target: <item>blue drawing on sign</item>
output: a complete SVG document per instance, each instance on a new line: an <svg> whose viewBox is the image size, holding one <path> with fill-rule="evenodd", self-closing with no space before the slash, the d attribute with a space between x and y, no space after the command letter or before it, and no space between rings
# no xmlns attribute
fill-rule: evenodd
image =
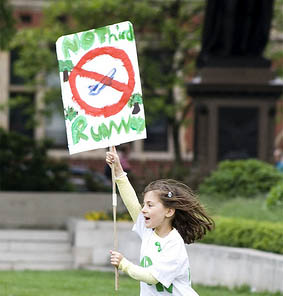
<svg viewBox="0 0 283 296"><path fill-rule="evenodd" d="M94 85L92 85L88 87L90 91L89 94L90 95L98 95L106 86L110 86L114 77L114 76L116 72L116 68L114 68L105 76L104 76L100 82Z"/></svg>

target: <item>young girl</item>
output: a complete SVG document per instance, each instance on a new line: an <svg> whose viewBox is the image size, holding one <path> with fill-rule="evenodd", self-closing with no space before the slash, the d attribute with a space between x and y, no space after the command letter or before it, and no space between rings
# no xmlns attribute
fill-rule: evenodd
<svg viewBox="0 0 283 296"><path fill-rule="evenodd" d="M143 194L144 198L143 206L140 205L136 194L123 170L118 156L116 150L106 153L106 161L110 166L114 166L115 178L120 194L135 224L133 230L139 235L142 240L140 255L140 266L134 264L127 260L121 253L114 251L110 251L111 255L111 264L117 267L131 277L140 281L140 296L146 296L155 295L164 296L168 295L181 296L199 296L191 287L190 268L185 243L189 244L201 238L205 235L206 231L210 231L214 225L213 221L205 212L205 210L193 194L190 188L183 184L173 180L160 180L150 183L145 189Z"/></svg>

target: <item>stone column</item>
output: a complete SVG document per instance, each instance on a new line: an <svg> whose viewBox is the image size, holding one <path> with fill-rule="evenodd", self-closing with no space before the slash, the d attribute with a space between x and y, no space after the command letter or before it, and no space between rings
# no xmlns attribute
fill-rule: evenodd
<svg viewBox="0 0 283 296"><path fill-rule="evenodd" d="M4 75L1 75L0 82L0 127L6 129L10 128L9 127L9 113L7 103L8 105L9 91L9 75L10 71L9 62L9 52L5 51L0 51L0 73L4 73Z"/></svg>

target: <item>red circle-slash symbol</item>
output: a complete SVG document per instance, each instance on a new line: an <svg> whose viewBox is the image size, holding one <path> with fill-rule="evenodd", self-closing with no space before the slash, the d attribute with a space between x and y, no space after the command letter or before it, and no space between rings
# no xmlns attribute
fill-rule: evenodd
<svg viewBox="0 0 283 296"><path fill-rule="evenodd" d="M73 96L73 100L78 103L83 110L88 114L95 116L101 116L108 117L116 114L121 111L128 101L133 91L135 84L134 72L133 67L129 58L125 51L112 47L103 47L101 48L97 48L86 53L80 60L76 66L75 66L70 74L69 79L70 86ZM121 60L128 74L128 83L122 83L116 80L112 80L109 86L123 93L120 99L117 103L99 108L93 107L87 104L81 97L78 91L76 84L76 78L77 76L89 78L99 81L105 80L105 75L90 71L82 69L83 65L101 55L109 55L117 59Z"/></svg>

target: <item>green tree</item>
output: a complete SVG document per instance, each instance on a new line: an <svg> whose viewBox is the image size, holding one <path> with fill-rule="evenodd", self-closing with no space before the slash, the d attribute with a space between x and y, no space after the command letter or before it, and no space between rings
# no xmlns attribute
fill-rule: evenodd
<svg viewBox="0 0 283 296"><path fill-rule="evenodd" d="M33 77L38 77L39 72L48 73L58 71L58 65L54 49L54 45L58 37L63 35L100 27L130 19L134 26L138 49L141 77L143 84L143 99L146 107L147 121L161 115L168 118L169 125L173 131L176 162L181 163L181 156L179 144L179 133L181 125L186 121L187 115L191 107L185 92L185 80L192 72L194 59L199 49L201 27L204 1L153 1L145 0L139 1L105 0L99 1L78 0L80 1L61 0L52 3L44 12L44 20L41 27L24 29L18 33L14 41L14 46L21 46L20 57L16 65L17 73L29 81Z"/></svg>
<svg viewBox="0 0 283 296"><path fill-rule="evenodd" d="M279 77L283 78L283 60L282 41L282 37L283 23L283 0L275 0L274 3L274 11L271 28L270 37L270 41L267 47L266 52L266 56L271 59L273 63L273 67Z"/></svg>
<svg viewBox="0 0 283 296"><path fill-rule="evenodd" d="M0 50L3 50L8 49L10 42L14 35L16 31L15 28L15 20L12 13L12 9L8 1L4 0L0 0Z"/></svg>
<svg viewBox="0 0 283 296"><path fill-rule="evenodd" d="M283 0L274 0L274 13L272 21L271 33L270 40L266 50L266 55L272 62L272 67L279 78L283 79L283 56L282 43L283 21ZM281 94L280 102L278 105L277 114L275 118L277 124L281 124L282 128L278 133L276 137L279 140L275 140L275 142L279 142L283 137L283 97Z"/></svg>
<svg viewBox="0 0 283 296"><path fill-rule="evenodd" d="M186 94L185 87L186 81L194 72L195 59L200 49L200 38L203 19L205 1L166 0L162 1L146 0L98 0L94 1L84 0L60 0L51 2L50 6L45 9L43 22L40 28L31 28L20 31L15 38L14 46L21 46L20 58L16 66L18 74L28 79L39 76L39 72L47 73L58 72L58 64L54 48L57 38L64 35L100 27L127 20L131 21L134 25L137 42L140 69L143 88L143 99L147 115L147 121L162 116L166 117L173 132L175 159L177 164L182 162L179 141L180 126L188 123L188 114L192 106ZM281 23L277 17L274 26L278 27ZM281 13L279 9L275 9L276 15ZM276 3L282 4L282 0L277 0ZM35 83L44 83L43 79ZM59 96L54 98L58 100Z"/></svg>

